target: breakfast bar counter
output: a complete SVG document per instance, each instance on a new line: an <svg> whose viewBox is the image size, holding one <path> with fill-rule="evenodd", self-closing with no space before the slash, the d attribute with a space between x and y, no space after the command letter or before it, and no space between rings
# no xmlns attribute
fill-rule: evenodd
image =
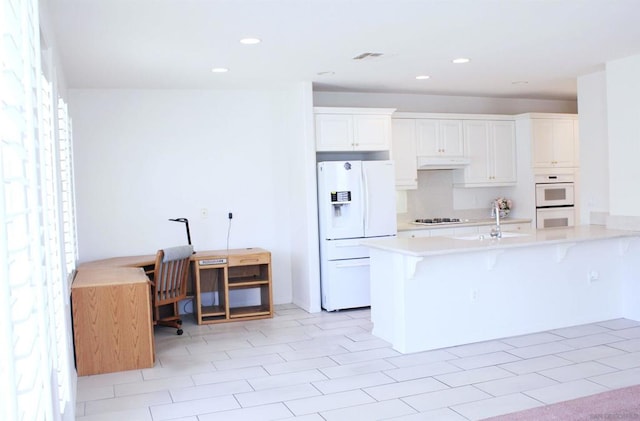
<svg viewBox="0 0 640 421"><path fill-rule="evenodd" d="M612 230L599 226L579 226L570 228L540 230L521 233L507 233L500 239L478 236L377 239L362 242L370 248L371 282L371 314L374 335L388 341L400 352L415 352L470 343L623 317L640 321L640 232Z"/></svg>
<svg viewBox="0 0 640 421"><path fill-rule="evenodd" d="M523 232L503 232L503 237L498 239L491 238L489 234L480 235L446 236L411 238L400 237L368 240L363 242L364 245L382 250L395 252L412 256L429 256L456 253L466 253L475 251L504 249L522 247L529 247L539 245L565 244L614 238L627 239L640 237L640 232L607 229L602 226L592 225L584 225L570 228L563 228L527 231Z"/></svg>

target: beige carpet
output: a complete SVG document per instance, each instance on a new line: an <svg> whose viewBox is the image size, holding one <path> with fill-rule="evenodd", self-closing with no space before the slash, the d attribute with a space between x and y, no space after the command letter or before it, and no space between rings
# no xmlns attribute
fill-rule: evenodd
<svg viewBox="0 0 640 421"><path fill-rule="evenodd" d="M490 418L482 421L611 421L640 421L640 385L636 385L568 401Z"/></svg>

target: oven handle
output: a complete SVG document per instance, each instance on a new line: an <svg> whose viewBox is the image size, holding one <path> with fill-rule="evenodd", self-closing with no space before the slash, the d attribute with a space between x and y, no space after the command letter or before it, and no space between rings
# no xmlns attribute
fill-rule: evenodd
<svg viewBox="0 0 640 421"><path fill-rule="evenodd" d="M572 188L575 184L576 183L568 182L547 182L543 183L535 183L536 187L550 187L552 186L557 187L568 186L566 187L572 186Z"/></svg>
<svg viewBox="0 0 640 421"><path fill-rule="evenodd" d="M573 208L576 206L573 204L568 204L564 205L552 205L540 206L536 206L536 209L558 209L569 208Z"/></svg>

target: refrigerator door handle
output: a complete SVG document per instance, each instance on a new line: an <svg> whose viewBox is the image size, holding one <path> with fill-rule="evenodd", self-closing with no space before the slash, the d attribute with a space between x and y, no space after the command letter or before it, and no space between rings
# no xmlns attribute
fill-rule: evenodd
<svg viewBox="0 0 640 421"><path fill-rule="evenodd" d="M364 231L366 236L369 226L369 219L370 215L369 208L369 193L367 171L364 165L362 168L362 176L363 184L362 188L363 204L363 217Z"/></svg>
<svg viewBox="0 0 640 421"><path fill-rule="evenodd" d="M369 262L367 261L368 262L354 263L344 263L336 264L336 268L358 267L365 266L369 266Z"/></svg>

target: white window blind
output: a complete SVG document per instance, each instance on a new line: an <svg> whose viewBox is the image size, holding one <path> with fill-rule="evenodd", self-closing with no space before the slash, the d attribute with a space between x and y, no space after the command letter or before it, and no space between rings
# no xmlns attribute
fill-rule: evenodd
<svg viewBox="0 0 640 421"><path fill-rule="evenodd" d="M47 345L44 330L42 307L43 303L43 255L40 225L38 141L38 106L39 44L37 3L33 0L3 0L3 27L9 33L3 33L2 66L3 85L2 112L3 216L4 233L3 237L7 283L2 285L8 298L9 344L8 353L12 384L8 384L6 397L10 407L6 420L52 419L48 373Z"/></svg>
<svg viewBox="0 0 640 421"><path fill-rule="evenodd" d="M77 250L77 241L75 217L75 191L73 181L73 160L72 125L71 120L68 114L68 108L63 98L58 98L58 120L59 166L61 185L61 190L63 235L65 262L65 272L67 276L75 270L78 255ZM68 289L71 285L64 285Z"/></svg>
<svg viewBox="0 0 640 421"><path fill-rule="evenodd" d="M75 192L73 180L73 165L71 121L69 117L67 105L63 99L58 98L58 162L60 211L61 241L62 247L61 266L62 278L59 287L59 301L56 306L56 331L57 339L56 343L59 353L57 370L58 374L59 400L62 412L64 412L64 404L72 402L72 386L75 382L75 375L71 379L71 373L75 374L74 369L73 350L73 341L71 333L71 324L70 288L77 261L77 241L75 215Z"/></svg>
<svg viewBox="0 0 640 421"><path fill-rule="evenodd" d="M67 267L64 252L65 242L63 234L63 203L61 190L63 175L60 169L60 150L57 139L57 122L54 118L57 110L53 100L53 86L43 75L41 81L40 126L40 162L42 214L46 264L46 279L47 291L44 309L48 324L46 332L50 359L54 369L52 373L52 395L58 397L53 401L61 406L59 411L63 413L66 402L69 398L69 384L68 380L70 367L68 341L66 312L70 310L67 299L69 292L66 286Z"/></svg>
<svg viewBox="0 0 640 421"><path fill-rule="evenodd" d="M1 397L0 420L58 420L72 401L70 376L73 371L70 354L68 275L72 272L75 262L76 249L73 216L73 190L71 165L69 121L65 111L64 116L59 115L60 104L52 86L45 78L41 78L40 45L37 0L0 0L0 237L0 315L5 321L5 340L0 342L0 391ZM66 135L64 140L58 140L63 130Z"/></svg>

